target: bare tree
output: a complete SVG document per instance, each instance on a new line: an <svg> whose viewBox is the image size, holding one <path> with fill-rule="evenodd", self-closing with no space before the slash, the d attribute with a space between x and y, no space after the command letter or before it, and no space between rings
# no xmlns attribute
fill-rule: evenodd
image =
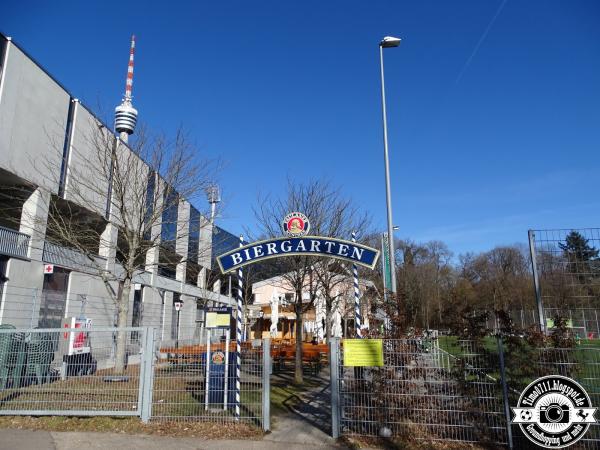
<svg viewBox="0 0 600 450"><path fill-rule="evenodd" d="M367 223L366 216L361 216L350 200L343 197L339 189L332 186L329 182L321 180L298 183L288 179L285 195L281 198L259 197L258 205L254 210L258 228L262 237L275 237L281 235L282 220L286 214L295 211L303 212L310 220L310 234L349 239L353 229L361 231ZM314 304L319 286L319 281L326 279L324 274L328 266L327 259L313 256L291 256L280 259L281 280L295 291L293 303L296 319L295 383L303 383L302 364L303 314ZM334 298L331 291L330 305ZM304 293L308 294L303 298Z"/></svg>
<svg viewBox="0 0 600 450"><path fill-rule="evenodd" d="M178 131L172 141L163 136L152 136L140 127L132 144L126 145L98 121L96 128L83 140L82 149L74 148L66 176L65 190L57 196L52 195L49 203L46 235L48 240L73 249L84 256L89 265L102 280L109 296L114 301L116 312L115 326L127 327L130 291L134 277L142 271L154 270L158 266L167 266L185 280L186 273L180 273L186 268L197 274L202 254L211 250L200 246L189 254L189 260L179 255L188 255L188 235L209 224L200 210L192 220L188 214L179 214L184 200L192 204L212 182L217 162L199 156L182 131ZM117 338L115 371L124 372L126 355L126 333L120 331ZM60 173L59 167L46 167L44 173ZM115 259L118 263L111 267L105 261Z"/></svg>

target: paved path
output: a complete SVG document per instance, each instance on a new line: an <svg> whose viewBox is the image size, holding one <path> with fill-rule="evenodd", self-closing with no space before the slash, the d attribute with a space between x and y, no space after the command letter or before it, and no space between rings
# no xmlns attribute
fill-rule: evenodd
<svg viewBox="0 0 600 450"><path fill-rule="evenodd" d="M301 393L292 395L283 402L288 411L272 414L272 432L264 437L265 442L300 444L326 448L345 448L338 445L335 440L331 438L331 419L329 373L328 369L323 369L317 377L307 377L315 386ZM278 384L284 386L293 383L293 373L289 371L272 375L272 385Z"/></svg>
<svg viewBox="0 0 600 450"><path fill-rule="evenodd" d="M104 450L108 449L129 450L221 450L321 450L332 447L324 444L316 445L282 442L239 440L204 440L197 438L178 438L147 435L134 435L107 433L75 432L56 432L9 429L0 429L0 450Z"/></svg>

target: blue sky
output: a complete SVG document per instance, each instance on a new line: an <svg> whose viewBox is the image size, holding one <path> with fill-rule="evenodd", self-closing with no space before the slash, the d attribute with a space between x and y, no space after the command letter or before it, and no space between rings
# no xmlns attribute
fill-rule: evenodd
<svg viewBox="0 0 600 450"><path fill-rule="evenodd" d="M375 229L385 228L385 196L383 171L378 42L385 34L403 37L402 47L385 51L386 80L394 221L400 228L397 236L417 240L443 239L455 252L480 251L497 245L525 241L527 228L600 227L600 201L597 182L600 163L600 4L596 1L341 1L233 1L225 2L10 2L2 7L0 30L12 37L74 94L90 106L101 105L109 111L120 101L124 87L130 34L137 35L136 62L133 93L140 120L169 134L181 124L205 154L222 157L227 166L220 176L223 192L221 226L237 234L255 221L250 210L259 192L280 192L288 176L299 180L326 177L373 215Z"/></svg>

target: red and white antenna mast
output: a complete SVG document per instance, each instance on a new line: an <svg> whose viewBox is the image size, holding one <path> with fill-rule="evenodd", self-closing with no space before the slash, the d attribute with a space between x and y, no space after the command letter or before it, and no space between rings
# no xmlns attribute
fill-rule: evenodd
<svg viewBox="0 0 600 450"><path fill-rule="evenodd" d="M131 92L132 94L133 75L134 63L135 41L135 37L133 34L131 38L131 43L127 75L126 81L125 96L125 100L131 101L132 97Z"/></svg>
<svg viewBox="0 0 600 450"><path fill-rule="evenodd" d="M134 132L137 120L137 111L132 104L132 95L133 75L134 63L135 41L135 36L132 35L126 82L125 93L122 102L115 110L115 129L120 135L121 140L128 142L128 136Z"/></svg>

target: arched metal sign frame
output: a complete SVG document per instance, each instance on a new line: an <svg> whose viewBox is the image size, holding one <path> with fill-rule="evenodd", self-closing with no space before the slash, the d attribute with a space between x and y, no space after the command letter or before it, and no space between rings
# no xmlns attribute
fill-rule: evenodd
<svg viewBox="0 0 600 450"><path fill-rule="evenodd" d="M304 236L300 237L283 237L254 242L230 251L221 255L216 258L222 273L227 273L251 264L275 258L291 256L322 256L336 259L374 269L379 257L379 250L351 241L320 236Z"/></svg>

